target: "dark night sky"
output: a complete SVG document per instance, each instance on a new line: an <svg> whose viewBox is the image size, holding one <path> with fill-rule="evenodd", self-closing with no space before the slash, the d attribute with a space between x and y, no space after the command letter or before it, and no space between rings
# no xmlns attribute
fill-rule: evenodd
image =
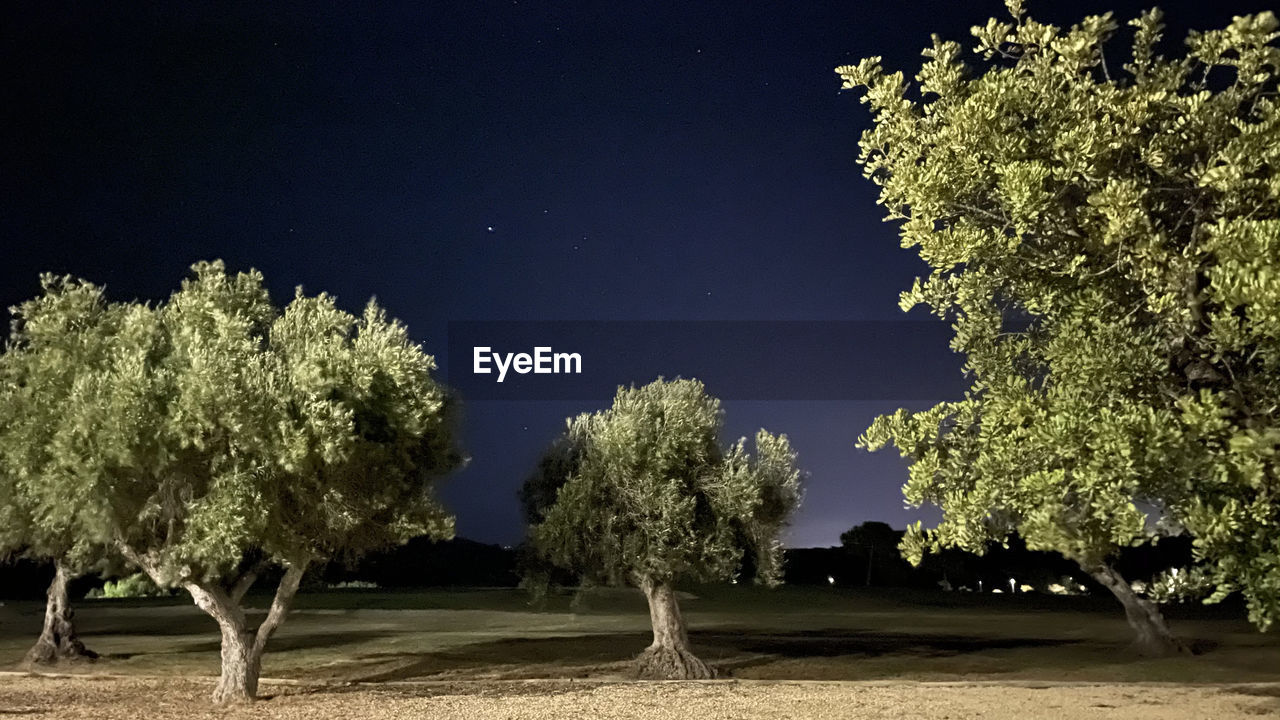
<svg viewBox="0 0 1280 720"><path fill-rule="evenodd" d="M504 1L444 3L97 3L9 2L0 14L0 226L0 299L6 307L37 292L39 271L70 273L107 285L113 298L164 298L193 261L221 257L234 269L259 268L282 301L296 284L333 293L353 311L374 295L434 354L443 357L447 322L470 320L898 320L897 296L923 268L912 252L901 250L854 158L867 113L855 94L839 92L832 67L872 54L913 73L931 32L966 42L969 27L1004 12L1002 3L919 2L553 3ZM841 530L877 518L899 527L918 515L901 504L904 465L888 452L870 456L852 445L873 416L902 402L726 402L728 433L734 438L763 426L790 434L812 478L789 545L835 545ZM515 543L521 534L514 490L568 415L592 408L589 402L469 402L463 431L473 463L443 489L465 536L489 542ZM1173 27L1222 27L1232 15L1268 9L1262 2L1163 3ZM1110 8L1127 20L1144 2L1031 3L1035 17L1060 24ZM942 347L936 357L905 358L917 371L954 364Z"/></svg>

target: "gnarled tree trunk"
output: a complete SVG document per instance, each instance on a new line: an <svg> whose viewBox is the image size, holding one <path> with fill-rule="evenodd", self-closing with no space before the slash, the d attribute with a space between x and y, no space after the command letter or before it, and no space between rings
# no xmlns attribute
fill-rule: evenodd
<svg viewBox="0 0 1280 720"><path fill-rule="evenodd" d="M288 563L284 574L278 585L267 616L255 631L249 631L241 602L261 571L270 563L264 560L241 574L229 588L216 583L186 581L181 584L191 595L195 604L218 623L221 634L221 661L220 676L212 697L213 703L222 704L251 701L256 698L262 659L268 640L285 619L310 560L305 558ZM149 558L136 551L125 542L119 541L116 545L125 558L139 567L161 586L171 582Z"/></svg>
<svg viewBox="0 0 1280 720"><path fill-rule="evenodd" d="M220 587L201 583L191 583L186 586L196 605L213 618L218 624L221 636L221 659L219 680L212 695L213 702L220 704L252 701L256 696L261 658L253 652L256 635L248 629L245 615L237 600L233 598Z"/></svg>
<svg viewBox="0 0 1280 720"><path fill-rule="evenodd" d="M65 660L96 659L98 655L84 646L77 636L74 621L74 612L69 603L68 584L72 577L63 564L58 561L53 579L48 589L43 629L37 641L27 654L24 661L35 664L50 664Z"/></svg>
<svg viewBox="0 0 1280 720"><path fill-rule="evenodd" d="M213 702L220 704L251 701L256 698L261 668L261 653L254 652L255 634L246 629L242 616L239 621L218 619L221 635L221 659L219 680L212 695Z"/></svg>
<svg viewBox="0 0 1280 720"><path fill-rule="evenodd" d="M638 675L643 679L705 679L714 677L713 671L689 650L687 633L674 591L669 583L643 578L639 584L648 601L653 633L653 642L637 659Z"/></svg>
<svg viewBox="0 0 1280 720"><path fill-rule="evenodd" d="M296 594L307 563L303 561L289 565L278 586L267 616L255 631L249 630L240 601L256 576L256 569L247 574L229 591L219 586L205 583L189 583L185 585L197 605L217 621L221 632L221 665L219 681L212 695L213 703L222 704L252 701L256 698L262 659L268 641L277 628L282 624Z"/></svg>
<svg viewBox="0 0 1280 720"><path fill-rule="evenodd" d="M1136 594L1126 580L1114 568L1104 563L1085 568L1093 578L1109 590L1123 604L1128 622L1137 635L1132 647L1139 653L1145 656L1157 657L1190 652L1187 646L1177 639L1169 629L1161 612L1156 604Z"/></svg>

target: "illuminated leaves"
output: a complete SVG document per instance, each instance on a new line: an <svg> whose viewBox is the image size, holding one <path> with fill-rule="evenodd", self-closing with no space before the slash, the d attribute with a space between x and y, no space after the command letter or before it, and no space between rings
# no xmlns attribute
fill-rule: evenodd
<svg viewBox="0 0 1280 720"><path fill-rule="evenodd" d="M78 468L68 460L68 451L88 448L107 453L112 448L91 435L76 410L96 388L90 373L104 368L111 360L112 336L118 332L137 333L134 322L124 308L106 303L102 288L67 277L44 275L41 279L43 294L12 309L14 320L8 348L0 359L0 550L24 552L43 559L56 559L78 570L101 556L101 548L111 537L101 518L81 512L89 496L76 475Z"/></svg>
<svg viewBox="0 0 1280 720"><path fill-rule="evenodd" d="M719 401L708 395L697 380L658 381L642 388L620 388L610 409L570 419L565 435L523 491L531 523L530 534L537 549L553 563L591 578L613 583L635 583L644 578L663 583L685 578L708 580L733 578L746 550L752 554L758 580L772 585L781 573L780 534L800 500L800 476L788 438L760 431L755 438L755 453L749 453L744 439L724 450L718 443L723 418Z"/></svg>
<svg viewBox="0 0 1280 720"><path fill-rule="evenodd" d="M879 186L887 218L899 221L903 247L916 248L932 271L901 296L903 310L923 303L956 329L952 347L965 354L971 389L963 401L878 418L861 440L871 450L893 443L911 463L906 499L943 508L941 525L910 530L902 547L911 558L938 547L981 548L1016 527L1033 547L1054 549L1090 563L1149 534L1141 507L1157 507L1169 522L1193 530L1203 563L1197 578L1246 593L1254 620L1264 626L1280 611L1280 514L1274 501L1280 482L1275 440L1280 423L1280 130L1276 101L1280 26L1272 12L1237 18L1225 29L1192 34L1181 58L1157 54L1164 18L1155 10L1130 21L1132 56L1120 68L1106 58L1119 27L1110 14L1091 17L1066 30L1036 22L1011 0L1010 17L973 28L975 54L963 60L956 46L935 38L912 88L881 68L879 59L837 69L845 88L865 88L875 121L860 141L863 172Z"/></svg>
<svg viewBox="0 0 1280 720"><path fill-rule="evenodd" d="M253 554L285 563L345 554L355 555L418 535L452 536L452 519L433 496L433 483L463 461L454 445L446 391L430 376L435 362L374 304L358 317L337 309L332 297L298 295L282 312L272 305L258 273L228 274L220 262L197 264L178 292L160 305L105 304L97 287L46 277L45 294L19 308L21 329L0 362L6 411L1 420L4 478L22 478L36 527L100 544L128 543L170 581L215 580Z"/></svg>

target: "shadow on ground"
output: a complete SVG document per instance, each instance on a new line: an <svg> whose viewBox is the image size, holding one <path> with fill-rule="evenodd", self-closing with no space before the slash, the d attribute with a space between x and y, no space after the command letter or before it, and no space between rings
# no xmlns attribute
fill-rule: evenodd
<svg viewBox="0 0 1280 720"><path fill-rule="evenodd" d="M756 592L712 588L689 597L693 650L727 677L781 680L949 680L960 679L1201 682L1280 681L1274 636L1260 635L1241 619L1229 620L1179 609L1189 617L1174 629L1205 655L1141 660L1126 650L1131 634L1117 609L1099 604L1095 609L1077 598L916 596L790 588ZM264 672L270 677L334 681L585 679L616 679L630 674L630 661L650 643L643 597L631 590L589 596L586 607L558 595L546 607L530 608L526 596L514 590L440 591L416 593L327 593L302 598L299 609L270 644ZM188 603L110 602L81 604L82 639L105 657L92 672L131 674L208 674L218 667L218 635L215 623ZM25 603L0 608L0 658L16 664L38 632L42 603ZM260 608L251 612L252 622L262 617Z"/></svg>
<svg viewBox="0 0 1280 720"><path fill-rule="evenodd" d="M470 677L586 677L627 672L627 664L646 647L652 638L648 632L599 634L526 639L508 639L463 645L445 651L418 653L368 653L357 655L348 662L328 668L336 679L359 682L381 682L398 680ZM1051 639L979 638L950 635L922 635L829 629L764 634L726 631L691 633L691 641L698 655L718 666L724 675L732 675L735 670L788 659L847 657L851 659L896 655L920 658L943 658L1001 650L1045 648L1075 644L1075 641Z"/></svg>
<svg viewBox="0 0 1280 720"><path fill-rule="evenodd" d="M393 631L353 630L346 631L321 632L290 635L272 638L269 647L270 652L278 653L292 651L338 648L359 643L393 637L399 634ZM164 650L149 649L145 652L130 653L126 652L114 653L103 653L102 660L127 660L135 657L159 655L176 655L205 652L210 653L219 653L221 645L215 635L214 639L188 642L179 642Z"/></svg>

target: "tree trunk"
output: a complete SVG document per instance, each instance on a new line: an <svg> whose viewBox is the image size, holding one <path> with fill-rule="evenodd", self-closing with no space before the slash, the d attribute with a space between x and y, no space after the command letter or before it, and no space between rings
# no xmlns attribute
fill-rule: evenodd
<svg viewBox="0 0 1280 720"><path fill-rule="evenodd" d="M25 661L34 664L50 664L65 660L97 659L98 655L84 646L77 636L73 619L74 611L70 605L68 594L68 583L72 578L62 563L58 561L53 579L48 589L43 629L37 641L27 654Z"/></svg>
<svg viewBox="0 0 1280 720"><path fill-rule="evenodd" d="M242 616L238 623L234 621L226 622L219 620L221 635L221 662L219 679L212 696L213 702L219 704L249 702L255 699L261 670L261 654L254 649L254 633L246 630Z"/></svg>
<svg viewBox="0 0 1280 720"><path fill-rule="evenodd" d="M1123 605L1128 623L1137 635L1132 646L1141 655L1155 657L1186 653L1190 650L1171 633L1160 610L1156 604L1136 594L1126 580L1116 570L1104 563L1086 569L1092 577L1109 590Z"/></svg>
<svg viewBox="0 0 1280 720"><path fill-rule="evenodd" d="M714 672L689 650L687 633L674 591L669 583L657 582L644 578L640 584L649 605L654 642L637 658L638 675L643 679L670 680L714 678Z"/></svg>
<svg viewBox="0 0 1280 720"><path fill-rule="evenodd" d="M244 612L239 602L248 584L240 583L229 593L218 585L202 583L188 583L185 587L191 594L196 605L216 620L221 632L221 667L219 680L212 696L213 702L219 704L250 702L256 698L261 669L261 662L268 641L276 629L282 624L296 594L307 563L299 562L289 566L280 582L267 616L255 632L248 629Z"/></svg>

